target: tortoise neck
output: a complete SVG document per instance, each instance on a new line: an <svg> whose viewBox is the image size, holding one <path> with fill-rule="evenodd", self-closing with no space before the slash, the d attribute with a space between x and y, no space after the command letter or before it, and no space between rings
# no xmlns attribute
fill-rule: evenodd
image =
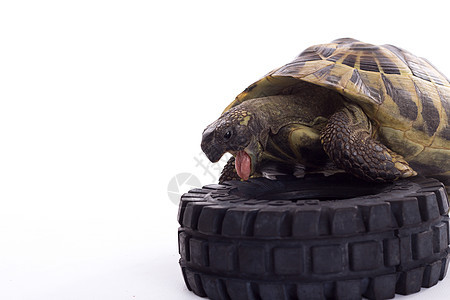
<svg viewBox="0 0 450 300"><path fill-rule="evenodd" d="M260 128L270 129L272 134L276 134L280 128L290 124L300 124L308 126L312 126L316 123L318 118L323 119L327 119L338 109L342 106L342 96L333 93L331 98L330 93L312 93L308 90L291 95L278 95L259 98L248 100L240 105L247 107L245 108L257 117Z"/></svg>

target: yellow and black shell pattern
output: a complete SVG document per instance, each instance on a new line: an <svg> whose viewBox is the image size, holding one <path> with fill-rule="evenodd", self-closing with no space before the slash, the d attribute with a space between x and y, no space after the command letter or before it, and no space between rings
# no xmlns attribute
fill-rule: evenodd
<svg viewBox="0 0 450 300"><path fill-rule="evenodd" d="M318 85L335 91L343 95L350 101L359 104L374 124L381 141L394 151L413 161L418 165L423 164L439 165L444 168L436 171L436 173L446 173L450 168L450 81L429 62L393 45L384 45L380 46L364 43L354 39L345 38L336 40L328 44L322 44L309 47L291 62L272 71L246 89L227 107L225 111L249 99L281 94L292 93L298 88L308 83Z"/></svg>

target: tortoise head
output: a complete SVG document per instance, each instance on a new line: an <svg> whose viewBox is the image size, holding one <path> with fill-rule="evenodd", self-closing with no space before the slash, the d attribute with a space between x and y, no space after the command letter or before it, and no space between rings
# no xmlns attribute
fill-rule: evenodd
<svg viewBox="0 0 450 300"><path fill-rule="evenodd" d="M201 147L203 151L211 162L216 162L222 157L224 153L228 152L235 156L235 164L238 175L245 180L249 178L254 172L256 164L262 152L262 147L260 143L261 131L259 123L253 114L241 108L236 108L224 113L221 117L211 124L204 130L202 138Z"/></svg>

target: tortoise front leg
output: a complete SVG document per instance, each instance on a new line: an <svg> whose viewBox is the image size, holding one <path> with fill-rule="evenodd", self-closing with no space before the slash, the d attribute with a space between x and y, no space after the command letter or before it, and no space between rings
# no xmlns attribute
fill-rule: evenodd
<svg viewBox="0 0 450 300"><path fill-rule="evenodd" d="M359 106L350 104L338 111L331 116L321 135L321 140L325 151L335 164L349 173L360 178L371 181L392 181L401 178L405 178L418 175L408 164L401 155L394 152L378 141L372 138L372 126L366 115Z"/></svg>
<svg viewBox="0 0 450 300"><path fill-rule="evenodd" d="M236 180L240 180L240 178L237 173L235 167L235 158L233 155L227 162L222 171L219 179L219 183L222 183L226 181Z"/></svg>

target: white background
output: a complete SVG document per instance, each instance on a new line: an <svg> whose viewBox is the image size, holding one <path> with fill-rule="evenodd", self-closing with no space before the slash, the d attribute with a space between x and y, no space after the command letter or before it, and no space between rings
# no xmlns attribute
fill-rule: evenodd
<svg viewBox="0 0 450 300"><path fill-rule="evenodd" d="M443 2L425 1L418 5L411 1L170 1L24 1L0 1L0 299L102 299L199 299L185 289L178 263L176 206L168 197L168 183L177 173L190 172L204 184L210 183L218 173L216 168L207 165L199 147L202 131L240 91L272 69L288 62L308 46L343 37L352 37L374 44L391 43L429 59L445 74L450 75L448 21L448 8L441 7ZM448 278L436 286L406 299L446 299L450 283ZM208 166L211 175L201 166ZM182 185L180 192L190 188Z"/></svg>

